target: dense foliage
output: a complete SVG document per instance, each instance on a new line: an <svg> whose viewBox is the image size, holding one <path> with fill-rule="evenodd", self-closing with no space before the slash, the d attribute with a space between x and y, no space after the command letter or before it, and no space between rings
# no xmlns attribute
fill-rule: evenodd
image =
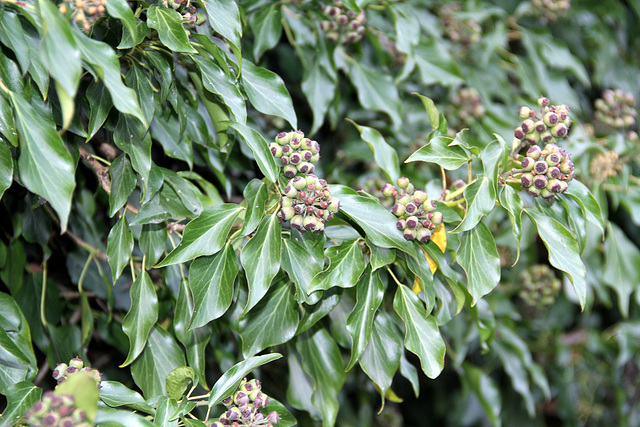
<svg viewBox="0 0 640 427"><path fill-rule="evenodd" d="M557 0L444 2L440 1L159 0L154 2L115 0L0 0L0 362L1 425L217 426L300 425L640 425L640 150L635 99L640 93L640 8L637 3Z"/></svg>

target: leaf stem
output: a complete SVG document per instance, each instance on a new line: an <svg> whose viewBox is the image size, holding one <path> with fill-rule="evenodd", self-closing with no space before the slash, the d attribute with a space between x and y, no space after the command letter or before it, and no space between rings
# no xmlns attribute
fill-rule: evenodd
<svg viewBox="0 0 640 427"><path fill-rule="evenodd" d="M78 291L82 296L83 292L83 281L85 277L87 271L90 264L93 259L93 253L90 252L89 256L88 256L86 261L81 272L78 282Z"/></svg>
<svg viewBox="0 0 640 427"><path fill-rule="evenodd" d="M391 276L392 278L398 286L403 286L403 285L395 275L389 267L388 265L386 266L385 266L387 270Z"/></svg>
<svg viewBox="0 0 640 427"><path fill-rule="evenodd" d="M48 265L46 259L43 263L42 284L41 298L40 305L40 313L41 321L44 327L49 327L47 322L45 309L46 305L46 297L47 275L47 267Z"/></svg>

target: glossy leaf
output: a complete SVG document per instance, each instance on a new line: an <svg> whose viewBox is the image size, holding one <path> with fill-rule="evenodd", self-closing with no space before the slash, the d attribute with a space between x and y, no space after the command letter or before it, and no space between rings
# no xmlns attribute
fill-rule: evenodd
<svg viewBox="0 0 640 427"><path fill-rule="evenodd" d="M108 426L114 426L118 427L122 426L131 427L153 427L154 424L142 416L127 410L121 410L109 408L100 408L97 413L96 417L94 421L97 425Z"/></svg>
<svg viewBox="0 0 640 427"><path fill-rule="evenodd" d="M499 201L503 208L508 212L512 227L512 233L517 245L517 254L515 263L519 259L520 251L520 241L523 233L521 220L522 214L524 208L522 200L513 188L505 184L499 191Z"/></svg>
<svg viewBox="0 0 640 427"><path fill-rule="evenodd" d="M398 286L395 295L393 303L394 310L400 317L405 325L405 333L404 346L420 358L422 370L428 378L436 378L440 373L444 366L445 344L439 331L434 316L425 316L425 311L424 306L415 294L407 286Z"/></svg>
<svg viewBox="0 0 640 427"><path fill-rule="evenodd" d="M465 187L464 196L467 203L467 211L463 221L450 233L459 233L470 230L476 226L484 216L489 214L495 206L496 198L496 193L494 183L487 176L483 176Z"/></svg>
<svg viewBox="0 0 640 427"><path fill-rule="evenodd" d="M185 228L182 241L157 267L162 267L178 263L182 263L203 255L211 255L215 254L224 246L230 229L242 209L240 206L233 204L223 204L205 208L200 216L188 223Z"/></svg>
<svg viewBox="0 0 640 427"><path fill-rule="evenodd" d="M240 335L242 339L242 352L244 357L250 357L268 347L284 343L292 339L296 332L299 320L297 303L293 297L291 285L286 282L282 282L272 287L266 297L261 300L240 322Z"/></svg>
<svg viewBox="0 0 640 427"><path fill-rule="evenodd" d="M72 157L57 132L54 124L51 119L32 106L19 95L12 93L11 98L14 108L16 125L20 140L20 155L18 159L18 165L19 175L22 183L28 190L41 196L49 202L60 218L60 226L62 232L66 231L71 205L71 201L75 185L75 169Z"/></svg>
<svg viewBox="0 0 640 427"><path fill-rule="evenodd" d="M251 357L236 364L225 372L215 383L210 393L208 406L211 407L219 403L234 392L244 377L255 369L265 364L283 357L278 353L271 353L264 355Z"/></svg>
<svg viewBox="0 0 640 427"><path fill-rule="evenodd" d="M297 286L296 298L298 302L309 301L308 293L309 285L314 277L324 269L324 253L322 244L313 244L310 233L303 233L300 238L296 238L293 234L289 239L282 239L282 267Z"/></svg>
<svg viewBox="0 0 640 427"><path fill-rule="evenodd" d="M622 315L626 317L629 313L629 298L632 292L640 287L640 271L637 266L640 266L640 251L618 226L610 222L607 225L607 237L604 244L604 251L605 257L603 275L603 280L607 284L615 291L618 296L618 304Z"/></svg>
<svg viewBox="0 0 640 427"><path fill-rule="evenodd" d="M188 33L183 26L183 20L181 15L176 11L170 8L154 6L153 4L147 11L147 24L149 28L157 29L160 41L172 51L178 52L195 53L196 51L189 42L188 37Z"/></svg>
<svg viewBox="0 0 640 427"><path fill-rule="evenodd" d="M123 32L129 33L129 39L133 40L137 34L137 27L135 17L133 11L125 0L106 0L106 7L107 13L111 16L119 19L123 26ZM121 49L133 47L133 43L130 45L121 43L118 47Z"/></svg>
<svg viewBox="0 0 640 427"><path fill-rule="evenodd" d="M310 293L320 290L327 290L335 286L345 288L349 288L356 285L366 266L359 239L352 241L347 241L339 245L328 247L325 251L325 255L329 260L329 265L327 269L316 274L309 285L307 292Z"/></svg>
<svg viewBox="0 0 640 427"><path fill-rule="evenodd" d="M235 122L228 122L227 125L237 131L242 137L250 148L261 171L271 182L276 183L281 169L277 166L273 156L269 148L269 145L259 132L243 124Z"/></svg>
<svg viewBox="0 0 640 427"><path fill-rule="evenodd" d="M136 179L128 159L125 155L119 155L112 163L109 169L109 171L111 178L111 191L109 195L109 200L110 210L109 215L112 216L121 208L126 204L128 198L136 187Z"/></svg>
<svg viewBox="0 0 640 427"><path fill-rule="evenodd" d="M125 215L123 215L110 230L107 241L107 250L108 260L112 273L112 281L115 283L128 263L134 246L134 241L133 236Z"/></svg>
<svg viewBox="0 0 640 427"><path fill-rule="evenodd" d="M281 117L287 121L293 129L297 129L297 119L291 98L281 78L276 74L264 68L259 67L244 59L243 64L241 79L246 93L249 100L255 109L264 114L272 115Z"/></svg>
<svg viewBox="0 0 640 427"><path fill-rule="evenodd" d="M390 182L395 183L400 176L400 170L398 164L398 157L396 151L388 144L377 130L366 126L361 126L354 122L349 120L358 130L363 141L365 141L373 152L375 161L381 168L385 174L386 179Z"/></svg>
<svg viewBox="0 0 640 427"><path fill-rule="evenodd" d="M396 252L394 249L384 248L379 247L368 240L366 242L370 252L369 255L369 261L371 265L373 271L392 263L396 257Z"/></svg>
<svg viewBox="0 0 640 427"><path fill-rule="evenodd" d="M7 403L0 418L0 425L7 426L16 425L17 423L33 405L33 404L41 399L42 389L27 381L20 381L11 385L6 392Z"/></svg>
<svg viewBox="0 0 640 427"><path fill-rule="evenodd" d="M242 27L238 5L234 2L230 2L223 0L209 0L205 6L212 28L226 39L232 46L236 52L235 53L239 60L242 61L239 54L241 45L240 38L242 35Z"/></svg>
<svg viewBox="0 0 640 427"><path fill-rule="evenodd" d="M257 179L253 179L248 183L243 191L243 195L246 201L247 207L241 233L244 236L252 233L257 227L264 215L265 204L268 198L268 189L265 183Z"/></svg>
<svg viewBox="0 0 640 427"><path fill-rule="evenodd" d="M184 161L188 164L190 170L193 168L193 149L190 139L185 134L181 132L178 121L174 116L166 120L160 119L154 119L151 124L151 134L153 138L161 144L167 156Z"/></svg>
<svg viewBox="0 0 640 427"><path fill-rule="evenodd" d="M346 370L350 370L361 356L370 340L374 317L382 301L384 294L384 286L377 272L372 273L368 270L360 279L357 285L357 301L346 322L346 328L352 340L351 355Z"/></svg>
<svg viewBox="0 0 640 427"><path fill-rule="evenodd" d="M582 209L588 221L597 226L603 234L605 225L601 208L594 196L584 184L577 180L572 180L566 193L564 193L576 202Z"/></svg>
<svg viewBox="0 0 640 427"><path fill-rule="evenodd" d="M567 274L572 283L582 309L586 302L586 276L585 267L579 255L579 250L574 237L564 226L552 218L534 210L528 209L524 210L537 227L538 233L543 241L549 253L549 261L551 265Z"/></svg>
<svg viewBox="0 0 640 427"><path fill-rule="evenodd" d="M87 140L90 140L98 131L103 125L113 104L112 104L109 92L105 85L98 81L92 81L89 85L86 91L86 95L89 106L89 120L87 128Z"/></svg>
<svg viewBox="0 0 640 427"><path fill-rule="evenodd" d="M469 292L473 298L472 305L475 305L479 298L491 292L500 281L500 259L493 236L487 226L483 223L479 223L477 227L460 235L460 245L457 252L457 263L463 267L467 276Z"/></svg>
<svg viewBox="0 0 640 427"><path fill-rule="evenodd" d="M13 180L13 161L11 151L7 145L3 143L0 143L0 199L1 199L6 189L10 187Z"/></svg>
<svg viewBox="0 0 640 427"><path fill-rule="evenodd" d="M238 265L234 248L230 245L226 245L224 249L215 255L200 257L193 261L189 270L190 285L193 292L194 306L193 315L189 329L198 328L223 315L231 304L233 297L234 284L238 269Z"/></svg>
<svg viewBox="0 0 640 427"><path fill-rule="evenodd" d="M494 426L500 426L501 422L500 413L501 415L502 402L500 390L493 380L479 368L468 363L463 364L464 374L464 378L471 386L471 388L476 395L490 420Z"/></svg>
<svg viewBox="0 0 640 427"><path fill-rule="evenodd" d="M425 145L410 155L404 163L408 163L418 161L437 164L447 170L454 170L458 168L469 160L469 156L462 147L455 145L449 146L453 139L442 136L438 136L433 138Z"/></svg>
<svg viewBox="0 0 640 427"><path fill-rule="evenodd" d="M281 36L282 30L282 18L280 10L280 5L274 4L268 7L263 7L253 14L250 20L250 25L255 36L255 40L253 52L255 59L259 60L263 52L276 46Z"/></svg>
<svg viewBox="0 0 640 427"><path fill-rule="evenodd" d="M117 147L129 156L133 168L140 176L143 183L149 183L152 165L151 152L152 141L147 129L137 120L133 116L120 115L113 134L113 140Z"/></svg>
<svg viewBox="0 0 640 427"><path fill-rule="evenodd" d="M121 366L126 366L130 364L142 353L145 348L155 343L152 342L146 345L150 332L158 319L158 300L155 289L150 277L146 271L142 271L135 280L130 290L131 306L129 310L123 319L122 325L123 331L129 338L129 351L126 360Z"/></svg>
<svg viewBox="0 0 640 427"><path fill-rule="evenodd" d="M269 288L271 281L280 270L281 250L281 226L279 221L275 215L268 215L263 218L255 234L244 247L241 253L240 260L247 279L249 290L248 299L243 313L245 313L252 309L265 295Z"/></svg>
<svg viewBox="0 0 640 427"><path fill-rule="evenodd" d="M334 99L337 85L335 79L319 59L313 63L305 74L301 86L301 88L306 97L313 112L313 121L310 134L314 134L322 125L332 100Z"/></svg>
<svg viewBox="0 0 640 427"><path fill-rule="evenodd" d="M151 406L147 404L144 398L139 393L132 390L120 383L115 381L109 381L105 380L101 381L100 394L100 398L107 406L114 407L126 406L139 411L152 414L154 410Z"/></svg>

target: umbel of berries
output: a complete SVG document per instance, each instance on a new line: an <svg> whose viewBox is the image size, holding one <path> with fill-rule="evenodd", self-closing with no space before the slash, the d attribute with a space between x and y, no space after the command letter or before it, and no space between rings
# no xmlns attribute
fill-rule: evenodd
<svg viewBox="0 0 640 427"><path fill-rule="evenodd" d="M553 21L565 14L570 7L570 0L532 0L532 4L535 12L543 16L549 20Z"/></svg>
<svg viewBox="0 0 640 427"><path fill-rule="evenodd" d="M549 99L543 96L538 99L538 104L540 108L539 113L526 106L521 107L518 114L523 121L514 131L514 137L518 140L528 143L529 145L540 144L554 143L567 136L572 121L569 115L569 107L563 104L558 106L550 105Z"/></svg>
<svg viewBox="0 0 640 427"><path fill-rule="evenodd" d="M400 177L397 182L397 188L391 184L385 184L382 189L383 196L394 196L396 201L391 211L398 219L396 226L403 234L405 239L410 240L416 239L425 243L429 241L432 233L438 225L443 222L443 217L442 213L436 211L436 204L434 200L430 200L425 192L420 190L416 190L407 177Z"/></svg>
<svg viewBox="0 0 640 427"><path fill-rule="evenodd" d="M595 117L597 121L611 128L618 129L630 128L634 126L636 122L637 113L634 96L630 93L618 89L613 90L605 90L600 99L595 100Z"/></svg>
<svg viewBox="0 0 640 427"><path fill-rule="evenodd" d="M271 143L269 147L272 154L278 163L282 166L284 175L288 178L292 178L299 173L306 174L313 174L315 170L314 164L320 159L320 146L318 142L305 137L303 131L299 130L298 131L282 132L277 135L274 143Z"/></svg>
<svg viewBox="0 0 640 427"><path fill-rule="evenodd" d="M53 371L53 376L59 385L60 384L67 380L68 377L80 372L88 373L96 382L96 386L99 388L102 377L101 373L97 370L89 367L85 367L82 359L78 357L71 359L68 365L64 363L59 363Z"/></svg>
<svg viewBox="0 0 640 427"><path fill-rule="evenodd" d="M456 92L451 97L451 101L455 109L454 115L457 116L461 123L465 126L470 126L483 118L486 113L486 110L483 104L482 99L478 91L474 88L468 87L470 88L462 88Z"/></svg>
<svg viewBox="0 0 640 427"><path fill-rule="evenodd" d="M439 11L439 15L442 22L445 35L454 43L459 43L465 46L469 46L479 42L482 35L482 28L478 22L470 18L463 18L457 15L462 11L462 4L454 2L448 3L442 6Z"/></svg>
<svg viewBox="0 0 640 427"><path fill-rule="evenodd" d="M37 402L28 410L22 421L28 426L67 427L88 427L92 425L86 421L87 417L84 411L80 410L75 407L75 402L73 397L65 394L57 395L52 391L48 391L43 395L41 400Z"/></svg>
<svg viewBox="0 0 640 427"><path fill-rule="evenodd" d="M327 183L324 179L320 179L314 175L308 175L304 176L297 176L291 179L288 183L281 198L281 208L277 216L281 222L289 221L292 227L302 232L309 231L319 233L324 230L325 222L331 220L338 211L340 204L338 199L331 196Z"/></svg>
<svg viewBox="0 0 640 427"><path fill-rule="evenodd" d="M219 427L231 425L238 427L271 426L280 422L280 416L275 410L266 415L266 416L259 411L268 405L269 401L269 397L261 390L261 382L253 378L250 382L245 378L241 382L239 387L235 393L222 401L228 410L222 414L217 421L207 423L207 427Z"/></svg>
<svg viewBox="0 0 640 427"><path fill-rule="evenodd" d="M568 188L568 182L572 180L574 176L574 165L570 158L570 154L564 149L559 147L555 144L551 143L546 145L543 149L536 145L531 146L527 152L521 163L524 172L521 177L521 183L523 188L527 189L532 196L541 196L549 200L553 198L557 193L564 193Z"/></svg>
<svg viewBox="0 0 640 427"><path fill-rule="evenodd" d="M366 30L365 26L366 22L365 16L363 12L357 13L346 9L341 1L337 0L332 5L328 5L323 8L322 12L325 18L320 24L321 30L325 32L328 40L335 43L339 41L344 45L357 42L361 40Z"/></svg>
<svg viewBox="0 0 640 427"><path fill-rule="evenodd" d="M546 265L534 265L520 274L522 287L519 292L519 296L521 300L528 308L536 310L545 309L552 305L561 287L561 281L555 275L551 268Z"/></svg>

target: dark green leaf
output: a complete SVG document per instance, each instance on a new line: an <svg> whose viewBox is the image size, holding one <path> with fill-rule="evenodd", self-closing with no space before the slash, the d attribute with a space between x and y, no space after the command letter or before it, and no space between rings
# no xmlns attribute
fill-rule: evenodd
<svg viewBox="0 0 640 427"><path fill-rule="evenodd" d="M234 392L244 377L249 373L258 367L282 357L278 352L264 355L251 357L236 364L225 372L214 385L210 393L209 400L209 408L219 403Z"/></svg>
<svg viewBox="0 0 640 427"><path fill-rule="evenodd" d="M21 381L11 385L6 392L7 403L1 416L0 417L0 425L7 426L16 425L17 421L24 416L27 411L31 408L34 403L40 400L42 392L42 389L27 381Z"/></svg>
<svg viewBox="0 0 640 427"><path fill-rule="evenodd" d="M396 257L396 253L394 249L382 248L372 243L367 239L366 242L370 252L369 256L370 260L369 261L371 265L373 271L392 263Z"/></svg>
<svg viewBox="0 0 640 427"><path fill-rule="evenodd" d="M126 406L133 409L151 414L153 413L153 408L147 404L144 398L138 393L115 381L109 381L103 380L100 385L100 399L106 404L111 407L115 407Z"/></svg>
<svg viewBox="0 0 640 427"><path fill-rule="evenodd" d="M179 367L185 365L185 358L179 346L168 332L160 327L155 327L150 333L144 350L131 366L131 374L136 384L143 392L146 399L149 399L163 395L166 395L165 385L165 381L170 372Z"/></svg>
<svg viewBox="0 0 640 427"><path fill-rule="evenodd" d="M243 62L240 52L241 45L240 38L242 35L242 26L239 9L237 3L223 0L208 0L205 6L210 24L215 31L220 34L230 43L235 54L240 62Z"/></svg>
<svg viewBox="0 0 640 427"><path fill-rule="evenodd" d="M351 369L364 351L370 339L374 317L384 295L384 286L377 272L372 273L368 270L361 278L357 285L357 301L346 322L346 328L352 340L351 356L348 364L346 368L347 371Z"/></svg>
<svg viewBox="0 0 640 427"><path fill-rule="evenodd" d="M153 4L147 11L147 24L149 28L157 29L160 41L172 51L178 52L195 53L196 51L189 42L187 30L183 26L183 20L181 15L176 11L170 8L154 6Z"/></svg>
<svg viewBox="0 0 640 427"><path fill-rule="evenodd" d="M308 299L307 303L304 307L304 312L297 329L296 334L297 336L308 330L320 320L332 312L341 301L343 288L335 287L330 290L325 292L318 292Z"/></svg>
<svg viewBox="0 0 640 427"><path fill-rule="evenodd" d="M10 148L4 143L0 142L0 199L1 199L6 189L10 188L13 178L13 160Z"/></svg>
<svg viewBox="0 0 640 427"><path fill-rule="evenodd" d="M549 260L552 266L566 273L571 281L575 290L582 309L586 301L586 277L585 266L580 258L577 244L573 235L561 224L554 219L539 212L529 209L524 210L537 227L538 233L543 241L549 253Z"/></svg>
<svg viewBox="0 0 640 427"><path fill-rule="evenodd" d="M253 308L264 296L268 290L272 280L280 270L281 250L281 225L275 214L264 216L255 234L244 247L242 250L240 259L248 282L249 292L247 303L244 310L244 314Z"/></svg>
<svg viewBox="0 0 640 427"><path fill-rule="evenodd" d="M320 290L327 290L335 286L346 288L352 287L356 285L366 266L359 239L352 241L348 241L336 246L330 246L325 251L325 255L329 260L329 265L327 269L316 274L309 285L307 292L310 293Z"/></svg>
<svg viewBox="0 0 640 427"><path fill-rule="evenodd" d="M489 214L495 206L496 202L496 193L493 181L486 176L482 176L470 184L465 189L464 194L467 204L467 211L463 221L450 233L459 233L470 230L476 226L484 216Z"/></svg>
<svg viewBox="0 0 640 427"><path fill-rule="evenodd" d="M165 183L169 185L175 191L183 205L195 216L199 215L204 210L200 199L201 193L197 187L189 181L170 169L160 168Z"/></svg>
<svg viewBox="0 0 640 427"><path fill-rule="evenodd" d="M246 93L252 105L260 112L264 114L273 115L281 117L289 122L293 129L297 129L297 120L296 115L291 98L281 78L276 74L264 68L256 66L249 61L244 59L243 64L241 79Z"/></svg>
<svg viewBox="0 0 640 427"><path fill-rule="evenodd" d="M159 223L161 224L144 224L140 236L138 243L141 251L146 257L146 265L155 265L164 252L165 250L167 238L167 230L165 224Z"/></svg>
<svg viewBox="0 0 640 427"><path fill-rule="evenodd" d="M142 182L147 184L150 179L150 173L152 165L151 152L152 141L147 129L137 120L132 116L121 114L118 120L113 136L113 140L118 148L128 154L133 168L141 177Z"/></svg>
<svg viewBox="0 0 640 427"><path fill-rule="evenodd" d="M11 98L14 108L18 133L20 137L20 145L21 151L18 161L19 175L23 185L30 191L39 195L46 199L58 214L62 233L66 231L68 219L71 207L71 200L75 186L74 169L74 161L57 132L54 124L50 118L41 113L38 109L34 108L19 95L12 93Z"/></svg>
<svg viewBox="0 0 640 427"><path fill-rule="evenodd" d="M349 120L358 130L363 141L365 141L373 152L375 161L378 164L385 174L386 179L390 182L395 183L400 176L400 170L398 164L398 157L396 151L388 144L377 130L366 126L361 126L354 122Z"/></svg>
<svg viewBox="0 0 640 427"><path fill-rule="evenodd" d="M154 115L155 107L154 93L155 89L148 78L139 66L133 64L126 76L125 81L127 85L133 88L137 95L139 104L141 108L143 115L145 118L145 123L150 123Z"/></svg>
<svg viewBox="0 0 640 427"><path fill-rule="evenodd" d="M308 287L315 275L321 272L324 267L324 256L323 245L305 245L309 238L309 233L305 233L299 238L292 236L288 239L282 239L283 250L282 255L282 267L288 274L292 281L296 283L297 287L296 298L298 302L309 302L308 291Z"/></svg>
<svg viewBox="0 0 640 427"><path fill-rule="evenodd" d="M281 36L282 30L282 18L279 4L274 4L268 7L263 7L253 14L250 20L250 25L255 38L253 53L256 60L259 60L262 53L276 46Z"/></svg>
<svg viewBox="0 0 640 427"><path fill-rule="evenodd" d="M30 48L23 28L20 22L19 15L11 12L7 9L5 9L0 17L0 40L13 51L23 73L26 73L30 64Z"/></svg>
<svg viewBox="0 0 640 427"><path fill-rule="evenodd" d="M97 413L94 422L98 425L106 427L153 427L155 425L142 416L127 410L120 410L108 408L100 408Z"/></svg>
<svg viewBox="0 0 640 427"><path fill-rule="evenodd" d="M310 134L314 134L322 125L326 114L333 99L334 99L337 85L335 80L321 60L316 60L311 66L305 74L302 82L301 87L313 112L313 122Z"/></svg>
<svg viewBox="0 0 640 427"><path fill-rule="evenodd" d="M18 146L18 138L15 126L13 115L13 110L11 104L8 99L3 96L0 96L0 133L10 144L14 146Z"/></svg>
<svg viewBox="0 0 640 427"><path fill-rule="evenodd" d="M475 305L479 298L487 294L493 290L500 280L500 259L493 236L486 225L480 222L477 227L460 235L460 246L459 246L456 259L458 264L463 267L467 276L469 292L473 298L472 305Z"/></svg>
<svg viewBox="0 0 640 427"><path fill-rule="evenodd" d="M186 226L181 243L159 264L155 267L162 267L173 264L182 263L203 255L211 255L216 253L224 246L230 229L242 209L240 206L233 204L224 204L205 208L199 217L193 220Z"/></svg>
<svg viewBox="0 0 640 427"><path fill-rule="evenodd" d="M123 319L122 326L124 332L129 338L130 346L126 361L120 366L126 366L135 360L145 348L151 330L155 324L158 318L158 300L154 286L147 272L143 270L135 280L130 290L131 306L128 312ZM154 352L148 349L155 343L150 341L147 346L147 351Z"/></svg>
<svg viewBox="0 0 640 427"><path fill-rule="evenodd" d="M91 139L103 125L113 104L112 103L108 90L105 85L95 79L94 81L90 83L86 91L86 96L89 107L89 119L87 135L87 140Z"/></svg>
<svg viewBox="0 0 640 427"><path fill-rule="evenodd" d="M189 271L190 283L195 304L190 329L201 327L224 314L231 304L235 279L238 272L238 266L235 251L232 245L226 245L225 249L212 256L207 256L198 258L192 262Z"/></svg>
<svg viewBox="0 0 640 427"><path fill-rule="evenodd" d="M250 357L266 348L287 342L293 338L297 329L299 319L297 305L292 293L291 285L284 281L271 288L267 296L260 301L240 322L240 335L242 339L242 352L244 357Z"/></svg>
<svg viewBox="0 0 640 427"><path fill-rule="evenodd" d="M130 162L126 155L119 155L112 163L109 170L111 178L111 191L109 195L109 216L113 217L126 203L128 198L136 187L136 178L131 167Z"/></svg>
<svg viewBox="0 0 640 427"><path fill-rule="evenodd" d="M438 376L444 367L445 344L439 331L435 318L432 316L425 316L424 304L418 298L413 291L406 286L403 285L398 287L393 302L394 309L403 321L405 325L405 337L404 344L407 349L417 355L420 359L423 372L430 378L434 378Z"/></svg>
<svg viewBox="0 0 640 427"><path fill-rule="evenodd" d="M490 420L494 426L501 426L501 421L500 415L502 404L500 390L492 379L480 369L468 363L463 364L464 374L464 380L468 381Z"/></svg>
<svg viewBox="0 0 640 427"><path fill-rule="evenodd" d="M577 202L583 211L587 220L598 227L604 236L604 221L599 203L584 184L577 180L572 180L565 194Z"/></svg>
<svg viewBox="0 0 640 427"><path fill-rule="evenodd" d="M151 124L151 133L153 138L159 142L163 147L165 154L170 157L185 161L191 170L193 167L193 150L191 142L187 136L181 132L176 118L172 115L169 119L159 118L154 118Z"/></svg>
<svg viewBox="0 0 640 427"><path fill-rule="evenodd" d="M604 250L605 258L603 274L603 280L618 294L618 302L621 314L627 318L629 311L629 298L631 294L640 284L640 252L637 247L625 234L620 228L613 223L608 222L607 227L607 237L604 244L605 246Z"/></svg>
<svg viewBox="0 0 640 427"><path fill-rule="evenodd" d="M520 242L522 235L522 229L521 218L523 210L523 204L522 200L513 188L507 185L501 187L499 194L499 201L503 208L508 212L512 227L512 233L517 245L517 255L514 264L519 259L520 253Z"/></svg>
<svg viewBox="0 0 640 427"><path fill-rule="evenodd" d="M277 183L278 178L280 171L269 148L269 144L268 143L259 132L243 124L235 122L227 122L226 124L231 127L239 133L245 141L251 150L258 165L262 173L273 183Z"/></svg>
<svg viewBox="0 0 640 427"><path fill-rule="evenodd" d="M458 168L469 160L469 156L462 147L456 145L450 146L449 144L453 141L450 137L438 136L433 138L425 145L410 155L405 163L420 161L437 164L447 170L454 170Z"/></svg>
<svg viewBox="0 0 640 427"><path fill-rule="evenodd" d="M106 3L106 7L107 13L111 16L119 19L123 26L123 32L128 34L130 40L136 39L137 29L134 13L128 3L124 0L108 0ZM121 49L129 48L133 47L133 43L127 44L121 42L118 48ZM123 34L123 40L125 38Z"/></svg>
<svg viewBox="0 0 640 427"><path fill-rule="evenodd" d="M246 201L247 208L241 233L241 235L246 236L252 233L256 228L264 215L265 204L268 198L268 189L265 183L257 179L253 179L248 183L243 192L243 195Z"/></svg>
<svg viewBox="0 0 640 427"><path fill-rule="evenodd" d="M439 120L440 116L436 106L432 99L418 93L412 93L418 96L421 100L429 118L432 129L435 130L439 128Z"/></svg>
<svg viewBox="0 0 640 427"><path fill-rule="evenodd" d="M134 246L133 236L125 215L123 215L110 230L107 241L107 250L108 260L112 273L112 280L114 284L128 263Z"/></svg>
<svg viewBox="0 0 640 427"><path fill-rule="evenodd" d="M144 204L137 214L133 218L130 225L136 225L152 223L157 223L172 218L181 220L185 218L192 218L195 216L193 212L187 209L182 202L179 194L169 185L162 185L160 192L156 193L149 201ZM157 167L153 167L150 180L154 179L153 174Z"/></svg>

